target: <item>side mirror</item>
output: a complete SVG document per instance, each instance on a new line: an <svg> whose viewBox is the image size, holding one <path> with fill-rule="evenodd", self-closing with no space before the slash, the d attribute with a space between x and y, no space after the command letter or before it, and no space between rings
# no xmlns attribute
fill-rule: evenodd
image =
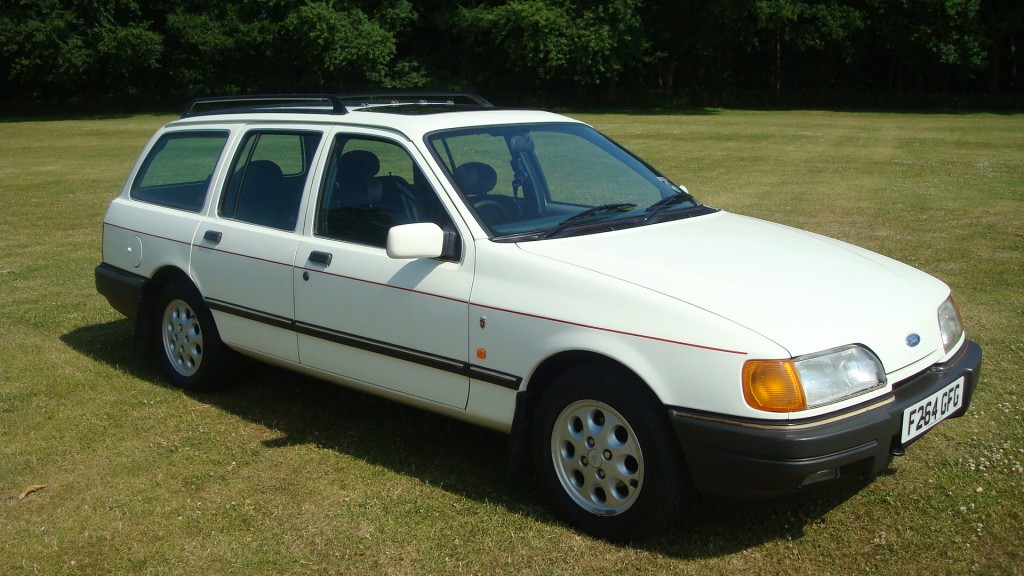
<svg viewBox="0 0 1024 576"><path fill-rule="evenodd" d="M387 239L387 253L390 258L402 259L437 258L445 255L446 233L435 223L428 222L401 225L392 227L389 231Z"/></svg>

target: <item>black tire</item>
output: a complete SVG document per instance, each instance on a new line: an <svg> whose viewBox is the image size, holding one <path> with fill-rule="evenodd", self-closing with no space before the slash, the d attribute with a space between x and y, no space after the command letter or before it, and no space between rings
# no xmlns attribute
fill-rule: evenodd
<svg viewBox="0 0 1024 576"><path fill-rule="evenodd" d="M166 376L175 385L188 391L207 391L224 387L229 352L220 339L212 316L197 290L190 284L180 281L171 281L160 290L153 311L153 324L155 328L155 343L160 364Z"/></svg>
<svg viewBox="0 0 1024 576"><path fill-rule="evenodd" d="M667 527L691 501L692 492L681 453L664 408L642 382L626 370L597 365L576 367L558 376L541 397L533 423L533 456L541 489L558 516L582 531L597 537L619 542L640 541Z"/></svg>

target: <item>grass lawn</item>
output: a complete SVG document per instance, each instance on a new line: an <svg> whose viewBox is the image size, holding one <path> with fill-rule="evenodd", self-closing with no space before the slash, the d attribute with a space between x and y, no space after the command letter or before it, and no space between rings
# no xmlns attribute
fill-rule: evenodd
<svg viewBox="0 0 1024 576"><path fill-rule="evenodd" d="M170 387L130 353L132 328L94 291L93 268L99 262L101 218L149 136L170 117L144 116L90 120L0 123L0 574L668 574L1021 573L1024 569L1024 417L1019 374L1024 360L1024 116L725 111L672 115L590 115L582 117L638 153L709 205L838 237L912 264L945 280L957 293L969 333L985 350L984 374L969 416L942 424L891 465L891 473L823 494L757 504L703 500L677 528L639 547L614 546L582 535L553 520L530 480L510 478L503 469L504 436L257 364L246 365L238 384L219 394L191 395Z"/></svg>

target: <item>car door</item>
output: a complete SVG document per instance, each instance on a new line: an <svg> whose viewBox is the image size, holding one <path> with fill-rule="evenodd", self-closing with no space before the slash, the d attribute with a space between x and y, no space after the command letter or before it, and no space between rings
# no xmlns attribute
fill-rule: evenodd
<svg viewBox="0 0 1024 576"><path fill-rule="evenodd" d="M394 225L431 221L454 233L454 225L444 205L410 151L395 139L339 133L332 141L312 218L312 232L301 239L295 257L295 315L302 364L354 381L411 397L460 408L466 407L469 384L467 359L468 335L468 303L472 281L472 267L468 256L401 260L389 258L385 248L388 231Z"/></svg>
<svg viewBox="0 0 1024 576"><path fill-rule="evenodd" d="M292 265L298 243L299 216L314 159L323 136L321 131L265 129L248 130L242 137L223 188L215 214L201 223L193 249L192 274L215 317L221 338L229 345L274 358L298 363L298 344L294 329L294 298Z"/></svg>

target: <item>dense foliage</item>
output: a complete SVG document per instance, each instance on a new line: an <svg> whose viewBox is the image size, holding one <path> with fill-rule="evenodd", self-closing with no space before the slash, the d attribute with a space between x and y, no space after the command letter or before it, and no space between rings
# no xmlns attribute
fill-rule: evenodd
<svg viewBox="0 0 1024 576"><path fill-rule="evenodd" d="M888 95L964 94L1019 101L1024 65L1024 3L1019 0L462 0L240 0L159 2L155 0L0 0L0 75L6 88L0 98L8 105L148 105L164 102L179 103L191 95L252 92L292 92L390 88L477 88L501 103L538 97L579 103L636 100L704 104L742 93L768 99L790 94L819 99L836 94Z"/></svg>

